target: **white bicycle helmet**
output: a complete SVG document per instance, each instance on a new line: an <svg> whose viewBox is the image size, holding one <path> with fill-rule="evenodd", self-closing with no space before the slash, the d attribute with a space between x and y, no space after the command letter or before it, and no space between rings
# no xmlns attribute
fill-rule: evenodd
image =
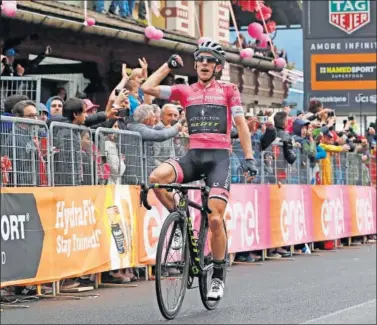
<svg viewBox="0 0 377 325"><path fill-rule="evenodd" d="M225 65L226 58L225 60L226 53L221 46L217 43L213 41L206 41L198 46L197 50L194 53L194 57L196 58L199 54L203 52L207 52L210 53L220 61L221 65Z"/></svg>

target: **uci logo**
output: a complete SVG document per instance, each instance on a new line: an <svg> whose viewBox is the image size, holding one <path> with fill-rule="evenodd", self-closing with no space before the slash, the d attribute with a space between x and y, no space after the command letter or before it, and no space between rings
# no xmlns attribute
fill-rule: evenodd
<svg viewBox="0 0 377 325"><path fill-rule="evenodd" d="M355 101L358 103L370 103L377 104L377 96L375 95L366 96L362 94L357 94L359 95L355 97Z"/></svg>

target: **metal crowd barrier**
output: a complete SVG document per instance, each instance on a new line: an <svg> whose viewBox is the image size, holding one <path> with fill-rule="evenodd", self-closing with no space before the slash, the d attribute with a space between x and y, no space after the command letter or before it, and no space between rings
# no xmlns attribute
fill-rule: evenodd
<svg viewBox="0 0 377 325"><path fill-rule="evenodd" d="M102 128L94 130L81 126L57 122L52 122L48 130L46 123L36 120L1 116L1 186L69 186L111 184L139 184L147 181L150 174L154 169L170 157L180 157L186 154L189 142L187 137L177 137L161 142L143 142L139 133L121 130ZM310 161L309 157L299 148L295 148L297 159L292 165L285 161L281 144L274 144L261 153L259 141L253 141L254 155L260 174L250 182L256 184L323 184L323 176L317 162ZM367 161L363 161L362 155L354 153L340 153L331 155L330 171L332 184L339 185L370 185L376 183L376 159L374 155ZM232 144L231 163L231 183L248 183L243 174L242 165L244 157L239 140L234 140Z"/></svg>
<svg viewBox="0 0 377 325"><path fill-rule="evenodd" d="M102 170L107 179L107 184L121 184L136 185L142 183L144 179L143 154L142 149L142 140L140 134L134 132L114 129L102 128L98 128L95 132L95 148L97 148L97 155L95 160L97 180L97 184L101 182L100 177L101 174L98 171Z"/></svg>
<svg viewBox="0 0 377 325"><path fill-rule="evenodd" d="M1 186L17 187L34 186L47 186L51 185L50 161L49 148L49 133L46 123L36 120L24 118L1 116L0 127L0 135L1 147L0 151L1 161Z"/></svg>
<svg viewBox="0 0 377 325"><path fill-rule="evenodd" d="M0 83L0 95L1 101L0 111L3 112L4 110L4 102L7 97L13 95L25 95L31 100L37 103L40 103L41 85L41 79L36 77L21 77L1 76Z"/></svg>
<svg viewBox="0 0 377 325"><path fill-rule="evenodd" d="M239 139L232 140L232 152L230 157L231 167L231 183L248 183L248 180L243 176L244 172L242 166L245 158ZM261 171L261 159L260 142L256 140L252 140L252 147L254 155L255 162L257 167L259 171ZM253 184L261 184L263 175L260 173L250 182Z"/></svg>
<svg viewBox="0 0 377 325"><path fill-rule="evenodd" d="M331 159L332 171L332 183L335 185L351 185L368 186L372 184L370 165L369 159L363 161L363 154L353 153L338 153L332 155Z"/></svg>
<svg viewBox="0 0 377 325"><path fill-rule="evenodd" d="M95 178L93 165L94 155L92 139L92 130L83 126L58 122L51 122L50 127L51 169L52 181L52 186L66 186L89 185L94 185Z"/></svg>
<svg viewBox="0 0 377 325"><path fill-rule="evenodd" d="M174 138L166 140L162 142L156 142L144 141L143 145L144 173L144 179L147 181L151 172L165 161L172 157L182 157L187 153L188 149L189 141L188 137L179 136Z"/></svg>

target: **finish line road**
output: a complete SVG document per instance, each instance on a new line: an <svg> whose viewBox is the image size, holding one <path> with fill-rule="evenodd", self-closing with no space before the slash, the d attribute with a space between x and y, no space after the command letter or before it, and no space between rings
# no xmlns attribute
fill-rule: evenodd
<svg viewBox="0 0 377 325"><path fill-rule="evenodd" d="M217 310L210 312L206 311L201 303L198 289L187 291L184 303L180 313L176 319L169 323L194 324L212 323L217 324L289 324L376 324L376 245L372 246L363 246L358 249L341 249L336 252L321 252L321 256L297 256L294 261L267 261L262 265L233 265L228 275L225 296ZM2 324L100 324L167 323L162 317L158 309L154 288L154 282L140 282L138 288L119 288L101 289L96 299L84 298L78 301L68 300L46 300L28 303L29 309L4 310L0 315Z"/></svg>

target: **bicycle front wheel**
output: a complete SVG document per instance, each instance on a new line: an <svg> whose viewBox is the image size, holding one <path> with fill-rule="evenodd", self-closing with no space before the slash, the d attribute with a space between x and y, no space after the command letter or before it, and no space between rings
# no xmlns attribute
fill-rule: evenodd
<svg viewBox="0 0 377 325"><path fill-rule="evenodd" d="M184 229L185 223L181 214L177 212L172 212L166 219L162 227L157 248L155 272L155 285L158 304L161 314L168 320L174 319L178 314L182 305L186 290L189 273L189 249L186 229Z"/></svg>

